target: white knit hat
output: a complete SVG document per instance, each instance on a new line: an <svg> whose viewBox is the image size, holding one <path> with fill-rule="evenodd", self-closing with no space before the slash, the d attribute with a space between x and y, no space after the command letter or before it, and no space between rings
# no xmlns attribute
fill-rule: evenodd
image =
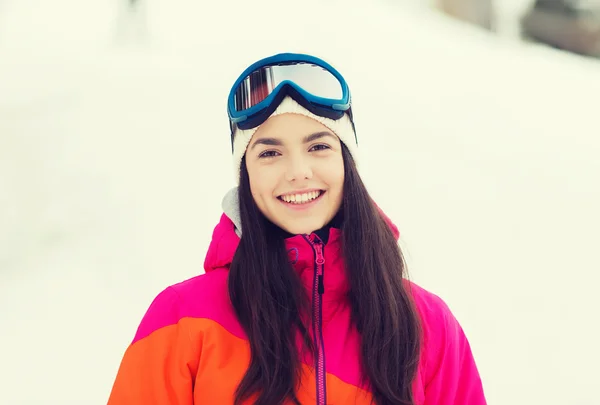
<svg viewBox="0 0 600 405"><path fill-rule="evenodd" d="M286 96L270 117L288 113L302 114L319 122L325 126L339 137L340 141L344 143L348 149L356 164L358 164L358 148L353 125L348 114L344 114L340 119L335 120L315 115L302 106L292 98L290 96ZM259 127L255 127L247 130L236 129L234 134L233 151L234 174L237 184L239 181L239 177L241 162L248 146L254 134Z"/></svg>

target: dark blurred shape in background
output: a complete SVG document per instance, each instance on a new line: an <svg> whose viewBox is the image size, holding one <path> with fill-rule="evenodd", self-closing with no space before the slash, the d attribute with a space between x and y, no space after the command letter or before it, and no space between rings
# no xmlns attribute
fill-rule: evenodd
<svg viewBox="0 0 600 405"><path fill-rule="evenodd" d="M519 16L519 35L522 40L545 44L558 49L586 56L600 57L600 0L522 0L525 7L523 14ZM503 0L434 0L435 7L447 15L478 26L491 31L496 31L498 8Z"/></svg>
<svg viewBox="0 0 600 405"><path fill-rule="evenodd" d="M489 30L494 30L494 9L492 0L436 0L436 4L437 8L448 15L456 18L482 27Z"/></svg>
<svg viewBox="0 0 600 405"><path fill-rule="evenodd" d="M600 1L537 0L522 19L522 32L524 37L546 43L557 48L588 56L600 57Z"/></svg>

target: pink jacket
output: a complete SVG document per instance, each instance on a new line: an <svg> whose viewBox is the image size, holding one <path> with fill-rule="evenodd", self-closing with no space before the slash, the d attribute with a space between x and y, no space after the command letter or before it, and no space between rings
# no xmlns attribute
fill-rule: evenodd
<svg viewBox="0 0 600 405"><path fill-rule="evenodd" d="M245 335L235 316L228 299L227 284L228 269L239 241L232 220L224 213L213 234L213 238L205 262L206 273L167 288L157 296L144 316L134 339L124 355L108 403L112 405L218 405L232 404L235 390L250 361L250 352ZM328 240L324 245L312 237L295 236L285 240L292 260L306 288L313 293L316 270L323 275L321 288L322 316L318 323L321 327L325 362L317 365L306 362L298 396L302 404L370 404L371 395L359 383L359 336L350 321L350 309L345 296L348 286L340 255L340 230L331 227ZM419 369L413 387L417 405L486 405L481 381L466 337L458 322L442 299L412 283L408 283L422 320L424 336ZM390 222L391 226L398 237L397 228Z"/></svg>

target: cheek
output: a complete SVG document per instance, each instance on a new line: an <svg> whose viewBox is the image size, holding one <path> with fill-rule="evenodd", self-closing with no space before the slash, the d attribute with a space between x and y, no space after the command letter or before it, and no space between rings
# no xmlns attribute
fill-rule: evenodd
<svg viewBox="0 0 600 405"><path fill-rule="evenodd" d="M249 180L250 190L254 200L257 205L261 205L260 197L261 189L261 183L260 178L261 180L260 172L259 168L251 163L247 163L247 168Z"/></svg>
<svg viewBox="0 0 600 405"><path fill-rule="evenodd" d="M331 187L340 191L343 187L344 179L344 168L343 161L340 157L334 164L329 166L327 171L325 171L330 188Z"/></svg>
<svg viewBox="0 0 600 405"><path fill-rule="evenodd" d="M262 198L267 198L272 195L277 184L277 180L274 175L273 171L268 168L256 168L250 177L250 186L252 194L257 201Z"/></svg>
<svg viewBox="0 0 600 405"><path fill-rule="evenodd" d="M256 185L251 181L250 184L250 188L251 194L255 202L260 208L262 204L260 196L260 192Z"/></svg>
<svg viewBox="0 0 600 405"><path fill-rule="evenodd" d="M332 187L335 191L336 195L335 196L335 200L337 205L341 204L343 197L344 189L343 191L344 185L344 180L345 176L344 173L343 160L339 165L338 169L334 172L332 172Z"/></svg>
<svg viewBox="0 0 600 405"><path fill-rule="evenodd" d="M250 182L250 187L251 193L257 205L260 207L262 206L262 200L261 196L263 192L262 187L261 181L255 179L251 179Z"/></svg>

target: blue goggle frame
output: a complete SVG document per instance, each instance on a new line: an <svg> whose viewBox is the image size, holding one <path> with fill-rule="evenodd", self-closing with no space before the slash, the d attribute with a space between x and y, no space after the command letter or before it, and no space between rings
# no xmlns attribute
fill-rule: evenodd
<svg viewBox="0 0 600 405"><path fill-rule="evenodd" d="M289 95L314 114L336 120L342 117L345 112L351 116L351 97L348 85L342 75L328 63L316 57L304 54L282 53L257 61L246 69L236 80L229 93L227 109L232 130L236 126L241 129L248 129L258 126L269 117L286 95ZM267 66L297 62L317 65L333 75L339 82L342 92L341 99L324 98L309 92L291 80L286 80L276 86L265 99L247 109L237 111L235 101L235 95L238 88L241 84L250 74Z"/></svg>

